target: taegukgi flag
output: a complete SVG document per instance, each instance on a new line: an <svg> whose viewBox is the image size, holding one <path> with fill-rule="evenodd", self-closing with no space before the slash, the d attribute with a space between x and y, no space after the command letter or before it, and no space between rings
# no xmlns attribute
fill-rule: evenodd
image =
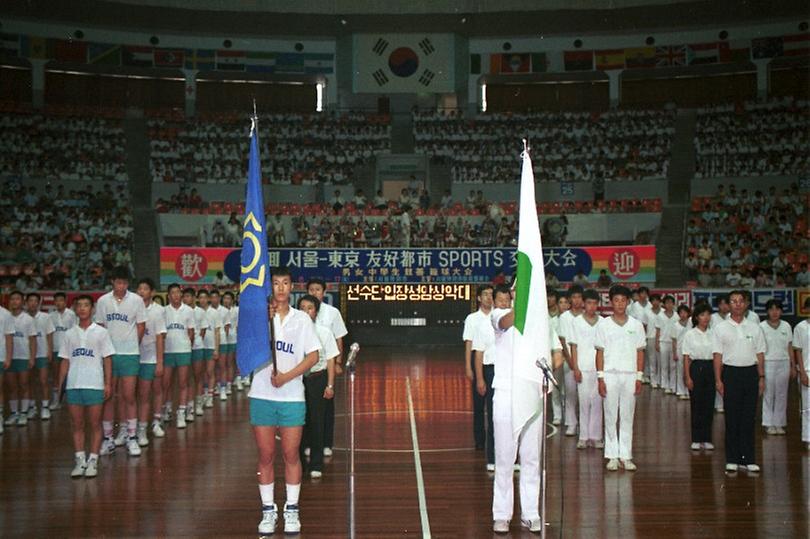
<svg viewBox="0 0 810 539"><path fill-rule="evenodd" d="M516 285L514 305L515 316L513 338L513 367L512 416L513 436L517 439L524 427L541 413L541 392L542 372L536 364L537 360L552 362L551 358L549 336L549 318L541 239L535 200L535 184L531 158L527 148L522 155L522 169L520 190Z"/></svg>
<svg viewBox="0 0 810 539"><path fill-rule="evenodd" d="M257 119L254 114L251 128L249 162L246 192L245 218L243 225L243 240L241 252L240 299L238 324L239 330L236 353L237 364L242 375L247 375L270 360L271 355L268 319L268 296L271 291L267 247L267 234L262 191L261 172L258 145L258 130Z"/></svg>

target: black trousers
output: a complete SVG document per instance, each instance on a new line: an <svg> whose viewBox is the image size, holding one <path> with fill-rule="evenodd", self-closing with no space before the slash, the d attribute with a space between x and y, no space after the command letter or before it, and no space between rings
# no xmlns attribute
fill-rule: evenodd
<svg viewBox="0 0 810 539"><path fill-rule="evenodd" d="M712 428L714 413L714 405L716 389L713 361L709 360L692 360L690 366L690 376L693 382L693 388L690 392L691 422L691 438L693 443L703 443L712 441Z"/></svg>
<svg viewBox="0 0 810 539"><path fill-rule="evenodd" d="M725 436L725 442L726 462L742 465L755 464L755 422L756 408L759 395L758 386L759 380L757 366L741 367L735 367L723 365L722 378L724 386L724 403L726 427Z"/></svg>
<svg viewBox="0 0 810 539"><path fill-rule="evenodd" d="M484 397L484 403L486 419L486 456L488 464L495 464L494 428L493 419L493 402L494 390L492 386L494 375L494 365L486 365L483 367L486 386L486 393Z"/></svg>
<svg viewBox="0 0 810 539"><path fill-rule="evenodd" d="M478 394L476 387L477 383L477 379L474 362L474 352L471 359L473 374L473 379L471 383L472 398L473 404L473 432L475 447L480 449L485 447L484 404L485 397Z"/></svg>
<svg viewBox="0 0 810 539"><path fill-rule="evenodd" d="M334 398L325 401L325 413L324 420L325 424L324 429L324 447L332 448L334 444L334 434L335 412L335 407Z"/></svg>
<svg viewBox="0 0 810 539"><path fill-rule="evenodd" d="M333 399L324 399L323 395L328 382L328 377L325 370L320 373L315 373L304 378L306 405L306 419L301 446L302 456L301 463L306 462L303 456L303 448L310 447L310 458L308 470L322 471L324 458L323 453L325 438L325 414L327 403L333 402Z"/></svg>

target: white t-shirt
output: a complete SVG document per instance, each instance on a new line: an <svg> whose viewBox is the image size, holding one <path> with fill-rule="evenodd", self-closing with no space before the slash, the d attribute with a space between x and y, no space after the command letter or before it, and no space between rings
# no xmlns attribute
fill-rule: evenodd
<svg viewBox="0 0 810 539"><path fill-rule="evenodd" d="M215 337L218 332L220 335L220 343L222 339L222 322L218 310L209 306L205 311L208 327L203 342L203 348L213 350L215 346Z"/></svg>
<svg viewBox="0 0 810 539"><path fill-rule="evenodd" d="M229 318L230 326L229 334L227 343L231 344L236 344L238 336L238 326L239 308L240 307L236 306L231 307L229 312L230 314Z"/></svg>
<svg viewBox="0 0 810 539"><path fill-rule="evenodd" d="M679 346L682 341L681 350L681 354L689 356L690 360L706 360L711 361L713 358L712 348L713 336L713 330L709 327L705 332L696 327L689 330L684 334L683 338L678 340Z"/></svg>
<svg viewBox="0 0 810 539"><path fill-rule="evenodd" d="M499 327L499 323L502 317L509 313L512 309L493 309L490 315L491 322L494 332L494 344L495 352L493 389L497 389L511 391L514 354L514 326L504 330ZM551 351L558 351L562 349L558 334L553 325L549 322L549 343Z"/></svg>
<svg viewBox="0 0 810 539"><path fill-rule="evenodd" d="M559 324L558 331L559 337L566 340L567 351L570 353L570 347L567 346L569 341L573 336L573 321L581 316L579 315L575 315L570 309L559 315Z"/></svg>
<svg viewBox="0 0 810 539"><path fill-rule="evenodd" d="M12 315L14 322L13 352L12 357L13 360L24 360L28 361L30 358L30 336L36 337L37 331L34 319L27 313L22 311L16 316Z"/></svg>
<svg viewBox="0 0 810 539"><path fill-rule="evenodd" d="M106 328L92 322L86 330L76 325L66 332L60 346L59 357L69 361L69 367L66 384L66 389L85 389L104 390L104 377L103 362L104 358L114 355L116 351Z"/></svg>
<svg viewBox="0 0 810 539"><path fill-rule="evenodd" d="M229 333L230 329L231 322L230 317L230 310L221 304L217 308L217 312L220 318L221 324L222 329L220 333L220 343L223 344L229 343L228 342L226 333Z"/></svg>
<svg viewBox="0 0 810 539"><path fill-rule="evenodd" d="M637 373L637 350L646 348L646 339L643 325L635 318L628 316L627 321L622 325L617 324L612 316L604 318L597 328L594 343L595 348L603 350L604 360L603 368L605 372L632 373Z"/></svg>
<svg viewBox="0 0 810 539"><path fill-rule="evenodd" d="M192 351L191 342L188 335L188 329L194 329L196 334L196 329L194 313L188 305L182 304L177 308L170 305L165 308L165 317L166 335L164 353L187 353Z"/></svg>
<svg viewBox="0 0 810 539"><path fill-rule="evenodd" d="M660 326L658 326L660 317L663 316L664 311L661 307L657 313L652 310L652 306L650 309L645 312L645 319L643 323L646 328L646 339L655 339L656 333L656 328Z"/></svg>
<svg viewBox="0 0 810 539"><path fill-rule="evenodd" d="M45 358L48 354L48 343L47 336L52 334L55 332L55 328L48 314L41 311L38 311L34 317L35 326L37 331L37 358Z"/></svg>
<svg viewBox="0 0 810 539"><path fill-rule="evenodd" d="M326 328L326 327L315 324L315 328L317 336L321 345L321 349L319 351L319 360L317 364L310 369L309 373L316 373L327 369L328 360L336 357L339 355L339 351L336 340L333 335L330 329Z"/></svg>
<svg viewBox="0 0 810 539"><path fill-rule="evenodd" d="M765 361L789 361L788 353L792 342L792 333L790 325L782 319L775 330L767 320L760 322L760 327L762 328L766 344Z"/></svg>
<svg viewBox="0 0 810 539"><path fill-rule="evenodd" d="M0 305L0 362L5 362L7 350L6 347L6 336L10 335L14 336L15 332L15 326L14 319L9 311Z"/></svg>
<svg viewBox="0 0 810 539"><path fill-rule="evenodd" d="M674 312L669 316L662 310L656 320L656 328L660 330L659 339L661 344L665 344L671 346L672 332L673 329L672 324L677 322L679 318Z"/></svg>
<svg viewBox="0 0 810 539"><path fill-rule="evenodd" d="M490 316L479 309L466 317L464 325L463 338L464 341L471 340L471 346L473 351L479 351L483 352L483 365L493 365L495 358L495 352L494 348L495 336L491 321Z"/></svg>
<svg viewBox="0 0 810 539"><path fill-rule="evenodd" d="M567 343L575 344L577 348L577 366L580 371L587 372L596 371L595 359L596 353L595 344L596 332L598 327L604 319L597 313L595 322L592 326L587 319L582 315L576 317L572 320L570 337L566 339Z"/></svg>
<svg viewBox="0 0 810 539"><path fill-rule="evenodd" d="M722 354L722 364L737 367L746 367L758 364L756 354L765 353L766 349L764 334L758 323L745 319L739 324L730 317L713 328L713 353Z"/></svg>
<svg viewBox="0 0 810 539"><path fill-rule="evenodd" d="M112 341L116 355L139 355L139 344L137 330L137 324L146 323L146 314L143 299L138 295L128 291L120 302L116 300L112 290L99 298L96 306L95 321L106 328Z"/></svg>
<svg viewBox="0 0 810 539"><path fill-rule="evenodd" d="M315 325L307 314L291 307L283 322L277 313L273 320L276 350L276 359L279 372L288 372L301 363L307 354L322 349L315 329ZM273 368L271 360L255 371L249 394L250 398L289 402L305 402L305 393L302 375L289 381L280 388L274 387L271 382Z"/></svg>
<svg viewBox="0 0 810 539"><path fill-rule="evenodd" d="M804 364L805 372L810 371L810 323L808 320L804 320L797 324L793 331L793 347L802 352L802 359Z"/></svg>
<svg viewBox="0 0 810 539"><path fill-rule="evenodd" d="M158 304L151 302L148 308L146 308L147 320L144 335L140 344L140 364L157 364L157 350L156 345L157 335L167 333L165 318L165 308Z"/></svg>
<svg viewBox="0 0 810 539"><path fill-rule="evenodd" d="M672 321L668 332L670 339L675 339L677 348L676 349L677 356L681 359L683 352L683 339L686 333L693 327L691 317L687 319L686 324L681 324L679 317L676 316L675 320Z"/></svg>
<svg viewBox="0 0 810 539"><path fill-rule="evenodd" d="M327 327L331 330L336 340L345 337L348 332L341 314L339 310L326 302L321 302L317 317L315 322L320 325Z"/></svg>
<svg viewBox="0 0 810 539"><path fill-rule="evenodd" d="M55 353L58 353L65 332L78 323L78 319L74 311L68 308L66 308L61 314L58 310L54 310L49 313L53 326L54 324L55 331L53 335L53 349Z"/></svg>
<svg viewBox="0 0 810 539"><path fill-rule="evenodd" d="M652 307L651 303L648 301L643 305L639 302L635 302L630 305L627 310L627 314L635 318L643 324L646 324L646 314L651 311Z"/></svg>
<svg viewBox="0 0 810 539"><path fill-rule="evenodd" d="M210 320L205 310L198 306L193 307L195 334L192 349L195 350L201 350L204 346L204 339L202 335L203 329L207 335L212 329L210 325Z"/></svg>

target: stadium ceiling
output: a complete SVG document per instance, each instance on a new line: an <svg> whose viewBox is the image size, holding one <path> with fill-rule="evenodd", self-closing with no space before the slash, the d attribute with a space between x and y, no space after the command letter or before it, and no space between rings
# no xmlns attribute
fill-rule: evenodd
<svg viewBox="0 0 810 539"><path fill-rule="evenodd" d="M142 0L1 0L0 5L0 24L4 18L23 19L44 23L62 23L156 33L161 31L186 34L275 37L286 36L311 37L336 37L357 32L449 32L472 37L610 33L677 29L790 20L806 20L810 15L806 0L785 0L778 2L747 0L684 1L672 0L336 0L329 1L309 0Z"/></svg>

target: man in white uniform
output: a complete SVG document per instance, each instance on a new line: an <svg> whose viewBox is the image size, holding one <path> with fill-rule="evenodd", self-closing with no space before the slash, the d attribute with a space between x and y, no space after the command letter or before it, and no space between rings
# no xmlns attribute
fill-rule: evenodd
<svg viewBox="0 0 810 539"><path fill-rule="evenodd" d="M563 365L564 379L564 390L563 394L565 411L564 411L566 431L565 436L575 436L577 432L577 396L578 384L573 373L573 369L568 341L573 337L573 321L580 316L583 310L583 287L575 284L568 289L568 296L570 303L570 309L560 314L558 334L562 345L562 351L565 361Z"/></svg>
<svg viewBox="0 0 810 539"><path fill-rule="evenodd" d="M792 331L790 325L781 318L783 308L780 300L771 299L766 303L767 319L760 323L766 343L765 365L765 387L762 406L762 425L770 435L782 435L786 434L785 428L787 424L787 404L789 380L795 377L795 367L793 362Z"/></svg>
<svg viewBox="0 0 810 539"><path fill-rule="evenodd" d="M595 361L596 351L594 343L598 326L603 318L597 313L600 299L597 291L590 289L583 292L584 306L584 312L572 321L572 329L569 344L571 351L571 366L575 380L579 385L577 392L579 404L579 439L577 445L577 449L585 449L589 443L596 448L604 448L602 415L603 405L602 398L599 394Z"/></svg>
<svg viewBox="0 0 810 539"><path fill-rule="evenodd" d="M494 345L495 336L490 317L493 305L493 287L489 284L478 287L479 310L469 315L465 321L465 337L469 336L467 330L469 323L472 340L470 344L471 351L474 357L474 371L475 395L482 400L481 424L474 423L474 427L483 429L486 423L485 432L475 432L476 449L483 441L486 452L487 471L495 472L495 455L492 399L494 394L492 386L494 375L494 358L495 354Z"/></svg>
<svg viewBox="0 0 810 539"><path fill-rule="evenodd" d="M477 298L479 309L468 315L465 319L462 338L465 346L464 360L466 377L471 381L473 408L473 436L476 450L484 449L486 437L484 411L486 390L483 394L478 391L479 382L475 365L475 353L473 349L473 341L481 326L485 326L491 330L491 323L489 319L493 301L492 294L493 289L492 285L480 285L477 291ZM490 461L494 470L494 460ZM486 385L484 379L480 381ZM481 343L482 346L487 343Z"/></svg>
<svg viewBox="0 0 810 539"><path fill-rule="evenodd" d="M656 345L656 341L657 323L659 316L663 311L661 308L661 297L657 294L650 295L650 309L645 312L645 318L643 325L646 331L646 360L650 362L649 372L651 383L651 387L654 389L661 387L662 376L660 362L660 354Z"/></svg>
<svg viewBox="0 0 810 539"><path fill-rule="evenodd" d="M172 410L172 376L176 370L179 389L179 404L176 422L176 428L181 429L186 428L186 407L192 351L196 329L194 311L182 301L183 294L179 284L173 283L167 289L169 304L165 309L166 333L164 356L163 392L165 401L163 415L163 422L170 422Z"/></svg>
<svg viewBox="0 0 810 539"><path fill-rule="evenodd" d="M50 408L51 390L48 379L49 365L53 352L53 335L55 328L48 314L40 310L41 296L34 291L26 295L26 308L28 313L34 320L37 331L37 357L35 361L36 377L30 379L32 397L34 396L39 386L42 409L41 420L49 420L51 416ZM36 399L32 398L29 404L28 415L29 419L37 415Z"/></svg>
<svg viewBox="0 0 810 539"><path fill-rule="evenodd" d="M194 314L195 326L195 334L192 347L191 364L189 371L189 379L194 378L194 380L189 380L187 402L181 401L181 405L186 404L185 417L187 422L193 422L195 418L195 395L197 386L200 382L199 378L205 371L205 358L204 345L205 337L211 329L206 311L207 303L207 291L200 290L200 294L206 302L206 308L196 302L197 295L192 287L183 290L183 302L191 308Z"/></svg>
<svg viewBox="0 0 810 539"><path fill-rule="evenodd" d="M24 297L22 292L14 290L9 296L9 309L14 322L14 329L12 352L12 361L5 374L9 389L9 401L11 413L5 421L6 426L15 425L19 427L26 426L28 422L28 408L30 396L29 374L34 365L37 351L37 329L33 318L23 310Z"/></svg>
<svg viewBox="0 0 810 539"><path fill-rule="evenodd" d="M53 334L53 352L52 359L54 363L54 384L58 383L59 363L60 359L58 354L61 344L61 340L64 334L72 327L76 324L78 320L75 313L72 309L67 308L67 300L65 292L56 292L54 295L54 303L55 309L49 313L50 318L55 330ZM60 403L57 398L60 388L54 386L52 389L52 395L51 410L55 410L60 407Z"/></svg>
<svg viewBox="0 0 810 539"><path fill-rule="evenodd" d="M646 323L647 312L652 309L652 305L649 300L649 289L644 285L633 291L634 300L636 296L638 300L632 301L627 311L629 315L641 322L647 330ZM651 384L650 368L651 370L651 357L645 356L643 384Z"/></svg>
<svg viewBox="0 0 810 539"><path fill-rule="evenodd" d="M217 354L211 353L211 359L206 361L206 382L204 388L203 408L213 408L213 394L217 386L216 367L221 361L221 357L228 352L227 338L230 329L229 312L221 303L221 297L218 290L214 289L209 293L210 303L210 307L219 324L219 329L214 336L215 340L214 344L216 349Z"/></svg>
<svg viewBox="0 0 810 539"><path fill-rule="evenodd" d="M644 327L640 322L626 314L627 303L631 295L630 290L623 286L618 285L611 288L609 295L614 314L602 320L597 328L594 344L596 351L595 363L596 363L599 394L604 398L605 432L605 456L608 460L606 468L610 471L618 470L620 461L626 471L634 471L638 468L632 460L633 425L635 408L635 398L642 390L644 351L646 346Z"/></svg>
<svg viewBox="0 0 810 539"><path fill-rule="evenodd" d="M140 364L138 388L138 416L139 420L137 435L139 446L144 447L149 444L147 429L150 415L152 411L152 434L158 438L166 436L161 424L161 411L163 404L162 378L164 366L164 352L166 331L165 316L165 308L155 303L153 299L155 284L150 278L144 278L138 282L137 293L143 300L147 317L146 326L144 336L140 344Z"/></svg>
<svg viewBox="0 0 810 539"><path fill-rule="evenodd" d="M658 313L655 323L655 344L658 355L660 379L659 384L661 388L665 390L665 394L675 394L676 379L676 365L672 360L672 337L670 333L673 324L677 319L674 309L675 301L674 296L668 295L663 298L663 312Z"/></svg>
<svg viewBox="0 0 810 539"><path fill-rule="evenodd" d="M802 442L806 444L806 449L810 451L810 321L806 319L795 326L793 336L793 345L795 352L795 363L797 371L801 397L801 410L802 432L801 438ZM804 310L810 310L810 298L806 298L804 305Z"/></svg>
<svg viewBox="0 0 810 539"><path fill-rule="evenodd" d="M721 294L715 300L715 306L717 311L712 314L710 322L709 329L713 329L717 327L717 325L727 319L730 313L730 307L728 297L726 294ZM723 402L723 396L718 392L715 393L715 409L717 412L724 413Z"/></svg>
<svg viewBox="0 0 810 539"><path fill-rule="evenodd" d="M14 319L9 311L0 305L0 359L3 363L0 369L0 434L3 434L3 403L5 402L3 373L10 368L12 360L13 342L15 332Z"/></svg>

